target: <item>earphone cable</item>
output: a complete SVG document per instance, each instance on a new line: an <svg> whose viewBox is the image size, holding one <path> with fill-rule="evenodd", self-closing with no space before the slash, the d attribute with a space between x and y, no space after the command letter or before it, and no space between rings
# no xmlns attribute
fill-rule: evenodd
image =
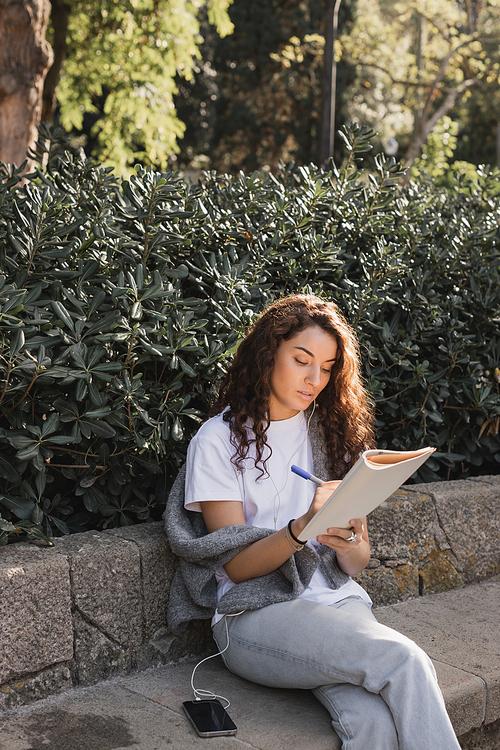
<svg viewBox="0 0 500 750"><path fill-rule="evenodd" d="M276 493L273 499L273 512L274 528L277 529L277 521L280 509L281 501L281 494L286 488L289 476L288 468L290 468L291 464L298 452L299 452L306 442L309 434L309 427L316 408L316 402L314 399L312 411L307 420L306 427L306 434L302 442L295 451L288 461L286 472L285 482L281 490L278 490L270 472L268 470L268 475L272 483ZM278 498L278 503L276 508L276 498Z"/></svg>
<svg viewBox="0 0 500 750"><path fill-rule="evenodd" d="M245 610L234 614L228 614L224 615L226 634L226 646L215 654L213 654L205 658L196 664L192 672L191 679L191 687L196 701L204 699L207 700L220 699L226 702L225 708L227 709L231 704L227 697L217 694L209 690L195 688L194 683L194 675L199 666L200 666L207 661L223 654L229 647L229 635L227 621L227 617L236 617L244 613Z"/></svg>

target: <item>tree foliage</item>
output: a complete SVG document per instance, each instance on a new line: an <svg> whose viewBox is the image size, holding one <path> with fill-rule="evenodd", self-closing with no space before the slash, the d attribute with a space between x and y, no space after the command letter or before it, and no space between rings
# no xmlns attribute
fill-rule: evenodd
<svg viewBox="0 0 500 750"><path fill-rule="evenodd" d="M402 193L400 165L378 154L368 181L361 180L356 164L369 150L373 132L355 125L341 131L348 157L342 169L327 172L315 167L282 168L278 174L259 172L228 177L209 171L196 186L174 174L139 168L129 180L120 181L110 170L84 158L81 152L62 151L55 133L42 132L39 157L46 164L23 183L19 171L0 169L0 543L25 532L38 537L91 528L124 525L159 518L168 488L185 456L187 442L205 416L218 381L244 330L266 303L284 293L309 290L337 301L361 337L365 378L376 405L378 445L405 450L433 444L438 450L417 475L420 481L461 477L471 473L499 471L500 463L500 335L500 196L498 172L479 170L472 181L463 176L450 188L412 182Z"/></svg>
<svg viewBox="0 0 500 750"><path fill-rule="evenodd" d="M70 10L67 29L60 32L66 35L67 52L57 92L60 122L66 130L82 131L85 117L93 119L91 133L94 157L124 172L125 166L138 162L166 167L168 157L178 150L177 142L186 128L177 115L173 99L177 91L176 77L191 78L201 42L199 16L202 5L206 8L208 21L223 36L232 32L232 24L226 11L232 0L128 0L118 3L113 0L69 0ZM57 28L53 22L53 44Z"/></svg>
<svg viewBox="0 0 500 750"><path fill-rule="evenodd" d="M457 110L457 105L472 99L481 88L499 91L500 57L498 53L500 38L500 8L498 0L467 0L455 3L450 0L434 0L423 3L418 0L402 3L397 0L379 0L375 4L360 0L354 31L342 37L343 53L357 68L357 79L351 93L349 115L377 129L384 144L391 137L396 136L406 151L406 161L411 164L439 120L445 115ZM468 119L462 106L462 118Z"/></svg>
<svg viewBox="0 0 500 750"><path fill-rule="evenodd" d="M57 95L59 121L90 154L124 174L135 162L165 170L167 165L235 172L268 166L275 170L280 162L320 163L321 118L324 105L324 47L327 0L255 0L127 0L122 4L109 0L52 0L52 42L57 60L48 75L45 96L50 111L60 66L65 59ZM388 142L395 139L411 163L441 118L449 114L460 126L456 159L495 164L497 157L495 101L500 97L498 44L500 39L499 0L473 0L455 3L448 0L402 3L397 0L341 0L339 24L340 36L335 45L337 68L337 126L349 119L373 127L379 135L378 145L392 153ZM340 143L336 144L335 159L341 160Z"/></svg>

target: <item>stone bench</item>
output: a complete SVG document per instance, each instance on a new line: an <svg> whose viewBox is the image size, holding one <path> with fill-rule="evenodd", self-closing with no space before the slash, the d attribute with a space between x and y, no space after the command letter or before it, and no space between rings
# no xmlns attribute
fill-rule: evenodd
<svg viewBox="0 0 500 750"><path fill-rule="evenodd" d="M65 750L86 750L137 747L143 750L154 750L167 745L172 750L206 746L206 741L198 739L182 713L182 701L191 698L190 679L198 659L192 657L106 681L90 687L70 690L58 696L37 702L27 709L0 714L1 750L30 750L43 746ZM498 625L500 581L498 577L485 582L376 609L379 619L411 635L433 656L449 713L463 750L498 750L500 737L499 707L500 637ZM256 685L231 674L217 657L198 666L194 680L197 688L210 690L231 700L230 713L238 728L237 737L212 740L216 747L237 750L243 746L257 750L276 750L305 747L309 750L339 750L340 742L332 730L328 713L314 698L311 692L298 690L275 690Z"/></svg>
<svg viewBox="0 0 500 750"><path fill-rule="evenodd" d="M92 531L58 539L51 550L21 543L0 549L0 654L0 712L52 695L59 694L74 686L86 686L156 665L178 662L183 655L207 652L213 647L208 623L194 623L181 638L174 637L166 627L165 612L168 589L175 565L160 522L99 532ZM415 639L437 662L438 675L458 733L495 731L500 718L500 653L496 623L500 618L500 593L495 578L500 572L500 477L482 477L471 480L407 486L396 493L370 516L369 526L373 551L372 563L358 578L378 604L378 618ZM479 602L485 602L481 621L477 621ZM457 633L466 633L461 652Z"/></svg>

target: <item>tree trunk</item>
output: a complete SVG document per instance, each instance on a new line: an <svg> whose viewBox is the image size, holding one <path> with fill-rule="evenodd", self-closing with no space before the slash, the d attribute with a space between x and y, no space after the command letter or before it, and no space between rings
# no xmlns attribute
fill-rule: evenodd
<svg viewBox="0 0 500 750"><path fill-rule="evenodd" d="M0 0L0 161L20 165L26 158L27 149L35 144L37 137L36 127L39 121L42 104L42 94L45 75L52 61L52 50L45 37L50 11L50 0Z"/></svg>
<svg viewBox="0 0 500 750"><path fill-rule="evenodd" d="M429 135L432 131L437 123L454 105L459 97L469 88L479 84L474 78L463 82L453 90L449 92L444 101L429 119L420 122L419 130L409 147L404 158L404 166L408 168L404 184L409 183L411 166L419 154Z"/></svg>
<svg viewBox="0 0 500 750"><path fill-rule="evenodd" d="M403 184L409 183L413 163L419 154L429 135L439 120L451 109L466 90L474 86L480 85L480 81L476 78L467 79L453 89L449 91L444 101L434 113L430 115L435 96L438 91L438 85L443 79L448 65L453 56L461 49L469 45L474 38L470 37L459 43L456 47L452 48L442 62L427 95L425 106L419 115L419 122L403 161L407 171Z"/></svg>
<svg viewBox="0 0 500 750"><path fill-rule="evenodd" d="M52 9L51 14L51 21L53 33L52 50L53 48L53 62L46 76L43 89L43 101L41 117L41 122L47 121L52 122L57 101L56 94L62 68L67 55L68 44L67 41L68 25L71 8L64 0L51 0Z"/></svg>

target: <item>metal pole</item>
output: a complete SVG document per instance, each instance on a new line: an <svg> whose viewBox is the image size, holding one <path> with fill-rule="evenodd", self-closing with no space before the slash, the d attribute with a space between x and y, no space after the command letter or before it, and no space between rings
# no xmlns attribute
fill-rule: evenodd
<svg viewBox="0 0 500 750"><path fill-rule="evenodd" d="M333 156L335 126L336 72L336 64L334 47L338 29L338 16L341 0L328 0L327 5L325 32L324 66L323 83L323 106L320 162L323 167L327 169L329 156Z"/></svg>
<svg viewBox="0 0 500 750"><path fill-rule="evenodd" d="M331 95L330 118L329 156L332 157L334 153L335 123L336 115L336 85L337 65L335 57L335 44L338 34L338 17L341 0L336 0L333 13L332 24L332 53L331 76Z"/></svg>
<svg viewBox="0 0 500 750"><path fill-rule="evenodd" d="M500 169L500 120L497 124L497 167L499 167Z"/></svg>

